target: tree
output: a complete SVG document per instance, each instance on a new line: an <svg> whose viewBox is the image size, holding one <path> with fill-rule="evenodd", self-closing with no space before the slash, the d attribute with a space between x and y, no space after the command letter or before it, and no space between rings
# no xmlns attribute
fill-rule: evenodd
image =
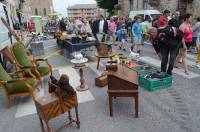
<svg viewBox="0 0 200 132"><path fill-rule="evenodd" d="M119 4L118 3L118 0L96 0L97 4L99 8L107 9L107 10L110 14L114 14L115 10L115 5Z"/></svg>

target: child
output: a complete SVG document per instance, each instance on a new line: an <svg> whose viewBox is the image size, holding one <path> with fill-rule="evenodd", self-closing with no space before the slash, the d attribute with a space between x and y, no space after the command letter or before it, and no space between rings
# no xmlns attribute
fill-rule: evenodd
<svg viewBox="0 0 200 132"><path fill-rule="evenodd" d="M136 17L136 22L134 23L132 27L132 31L134 38L134 42L136 48L136 52L140 54L141 50L141 44L142 36L142 32L141 17L139 16ZM132 45L131 50L133 50L134 46L134 45Z"/></svg>
<svg viewBox="0 0 200 132"><path fill-rule="evenodd" d="M126 37L127 33L126 31L125 24L123 24L121 28L117 31L117 35L121 43L121 45L119 47L120 51L122 48L125 52L126 50L124 45L126 41Z"/></svg>

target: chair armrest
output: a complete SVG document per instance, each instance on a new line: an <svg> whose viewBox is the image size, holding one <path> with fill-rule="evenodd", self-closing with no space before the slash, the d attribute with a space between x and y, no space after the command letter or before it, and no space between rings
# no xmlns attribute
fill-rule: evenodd
<svg viewBox="0 0 200 132"><path fill-rule="evenodd" d="M17 74L25 72L22 70L18 70L20 71L11 72L13 73L7 73L12 76Z"/></svg>
<svg viewBox="0 0 200 132"><path fill-rule="evenodd" d="M33 66L23 66L22 68L24 69L33 68Z"/></svg>
<svg viewBox="0 0 200 132"><path fill-rule="evenodd" d="M43 61L48 65L51 70L51 75L52 73L52 67L49 63L47 59L36 59L35 61L37 62L42 61ZM36 64L37 64L38 63L36 63Z"/></svg>
<svg viewBox="0 0 200 132"><path fill-rule="evenodd" d="M37 61L47 61L47 59L34 59Z"/></svg>
<svg viewBox="0 0 200 132"><path fill-rule="evenodd" d="M0 81L0 83L4 84L3 85L7 83L7 81Z"/></svg>
<svg viewBox="0 0 200 132"><path fill-rule="evenodd" d="M18 78L16 79L12 79L14 80L7 81L7 83L14 83L20 81L26 81L26 78Z"/></svg>

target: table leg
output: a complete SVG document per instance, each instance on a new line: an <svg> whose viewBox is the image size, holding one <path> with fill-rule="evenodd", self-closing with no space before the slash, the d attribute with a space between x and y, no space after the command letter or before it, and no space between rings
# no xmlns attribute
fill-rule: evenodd
<svg viewBox="0 0 200 132"><path fill-rule="evenodd" d="M138 100L138 95L137 93L134 97L135 103L135 118L138 118L139 117L139 113L138 115L139 111L138 108L139 110Z"/></svg>
<svg viewBox="0 0 200 132"><path fill-rule="evenodd" d="M97 68L98 69L99 69L100 57L98 57Z"/></svg>
<svg viewBox="0 0 200 132"><path fill-rule="evenodd" d="M112 103L112 97L113 96L109 95L109 104L110 114L111 118L113 116Z"/></svg>

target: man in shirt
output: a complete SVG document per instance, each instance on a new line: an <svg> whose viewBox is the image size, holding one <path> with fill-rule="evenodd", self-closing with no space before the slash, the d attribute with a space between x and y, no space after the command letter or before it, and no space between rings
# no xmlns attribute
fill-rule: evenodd
<svg viewBox="0 0 200 132"><path fill-rule="evenodd" d="M181 12L177 11L174 13L174 17L170 20L169 21L168 25L172 26L173 27L179 28L179 27L182 23L182 21L180 19L180 13Z"/></svg>
<svg viewBox="0 0 200 132"><path fill-rule="evenodd" d="M96 21L94 21L92 28L93 33L95 37L98 41L105 41L105 35L104 35L102 40L98 40L97 35L99 33L107 34L108 30L108 23L107 22L101 14L100 16L98 16Z"/></svg>

